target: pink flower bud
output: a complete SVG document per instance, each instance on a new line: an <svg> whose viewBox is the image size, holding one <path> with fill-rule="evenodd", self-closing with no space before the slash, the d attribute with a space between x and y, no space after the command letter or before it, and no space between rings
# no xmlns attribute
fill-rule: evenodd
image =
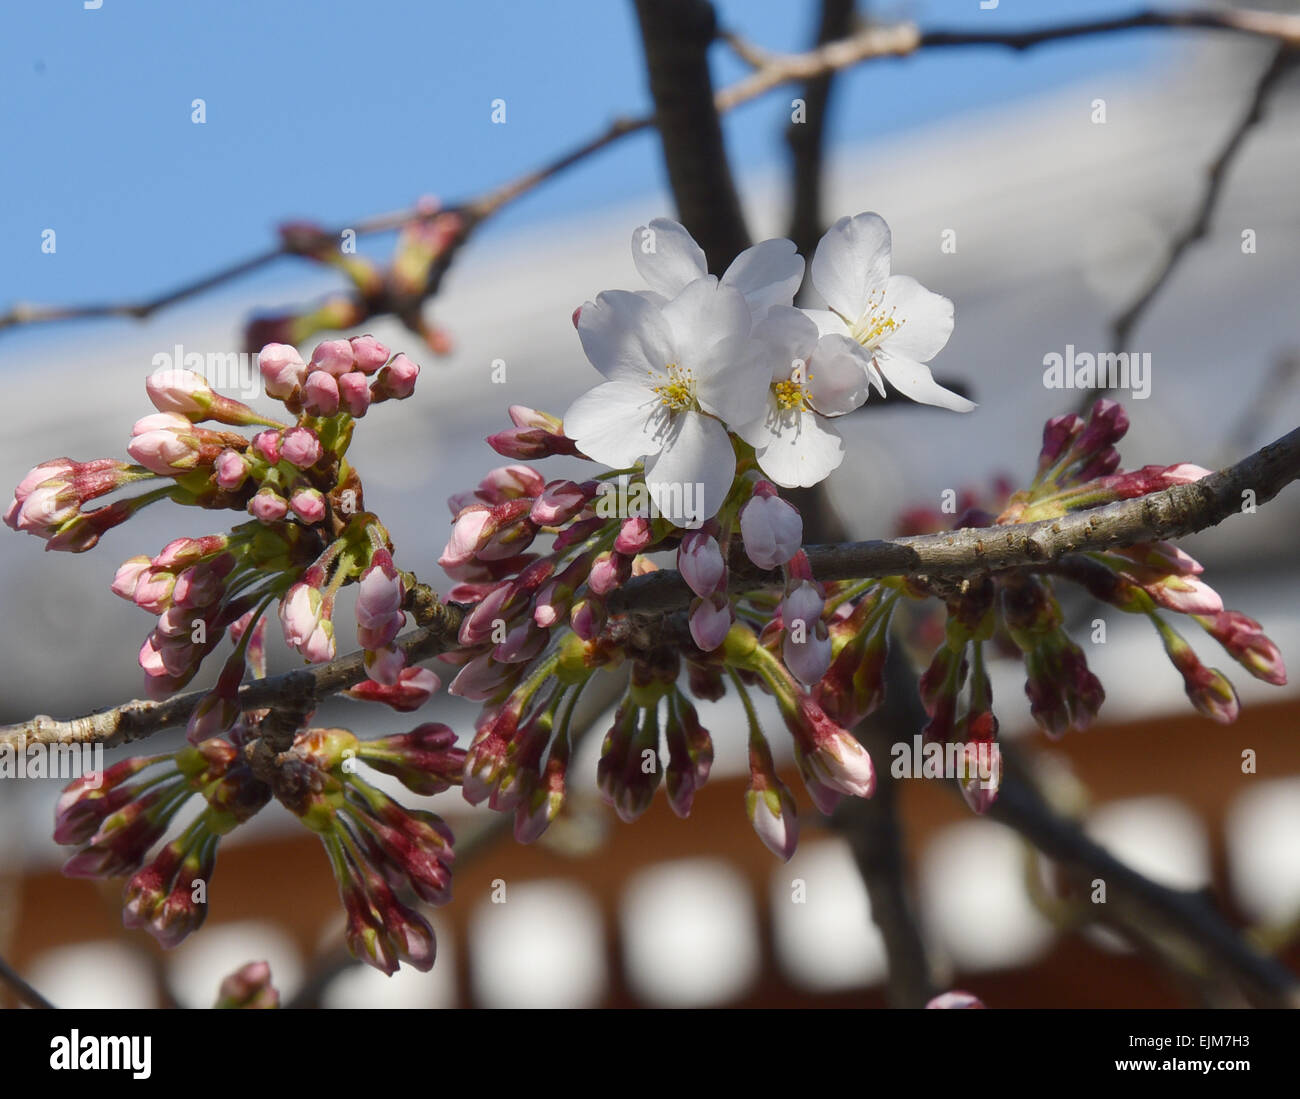
<svg viewBox="0 0 1300 1099"><path fill-rule="evenodd" d="M355 361L351 343L345 339L335 339L321 342L313 352L310 364L314 372L323 372L334 377L338 377L353 369Z"/></svg>
<svg viewBox="0 0 1300 1099"><path fill-rule="evenodd" d="M530 518L540 526L560 526L580 513L594 493L594 483L590 482L583 486L568 480L557 480L548 483L537 497L530 512Z"/></svg>
<svg viewBox="0 0 1300 1099"><path fill-rule="evenodd" d="M307 378L303 387L302 400L304 409L311 414L319 416L331 416L338 412L340 400L338 385L334 377L322 371L313 371Z"/></svg>
<svg viewBox="0 0 1300 1099"><path fill-rule="evenodd" d="M307 368L296 348L282 343L271 343L264 346L259 354L259 366L267 395L276 399L283 400L291 398L299 392L306 378Z"/></svg>
<svg viewBox="0 0 1300 1099"><path fill-rule="evenodd" d="M367 647L362 661L370 679L383 686L396 686L399 682L400 673L406 666L405 653L398 649L384 646L378 646L372 649Z"/></svg>
<svg viewBox="0 0 1300 1099"><path fill-rule="evenodd" d="M363 575L359 585L355 612L358 623L367 628L384 626L393 615L400 612L406 595L405 585L386 551L381 551L384 559L380 561L381 553L376 553L374 562Z"/></svg>
<svg viewBox="0 0 1300 1099"><path fill-rule="evenodd" d="M352 416L358 418L363 417L371 404L371 394L366 376L358 371L351 371L338 378L338 387L341 406Z"/></svg>
<svg viewBox="0 0 1300 1099"><path fill-rule="evenodd" d="M677 553L677 568L687 584L696 595L709 596L724 583L727 570L719 545L712 535L699 530L688 533L682 540Z"/></svg>
<svg viewBox="0 0 1300 1099"><path fill-rule="evenodd" d="M734 618L730 601L724 594L718 593L705 598L697 598L692 603L689 619L689 629L693 640L702 651L710 652L721 646L729 631Z"/></svg>
<svg viewBox="0 0 1300 1099"><path fill-rule="evenodd" d="M289 506L297 517L304 523L308 525L313 525L324 520L327 510L325 497L319 490L312 488L300 488L295 490L289 499Z"/></svg>
<svg viewBox="0 0 1300 1099"><path fill-rule="evenodd" d="M151 561L147 556L139 555L129 559L118 568L111 586L112 592L120 597L129 601L133 600L136 587L140 580L151 568Z"/></svg>
<svg viewBox="0 0 1300 1099"><path fill-rule="evenodd" d="M1213 616L1197 617L1197 621L1218 641L1233 658L1257 678L1275 685L1285 685L1287 681L1285 665L1279 648L1263 631L1260 623L1240 612L1234 611L1223 611Z"/></svg>
<svg viewBox="0 0 1300 1099"><path fill-rule="evenodd" d="M298 582L291 586L280 601L278 612L286 643L295 648L301 647L316 629L324 609L323 597L318 589L304 582Z"/></svg>
<svg viewBox="0 0 1300 1099"><path fill-rule="evenodd" d="M280 457L298 469L308 469L319 461L323 454L323 449L319 439L314 431L305 427L294 427L283 433L280 445Z"/></svg>
<svg viewBox="0 0 1300 1099"><path fill-rule="evenodd" d="M252 440L252 450L270 464L274 465L279 462L282 454L283 433L277 429L269 429L257 433Z"/></svg>
<svg viewBox="0 0 1300 1099"><path fill-rule="evenodd" d="M491 508L486 505L472 505L461 511L454 522L451 536L438 562L444 568L462 565L474 559L478 550L486 540L485 532L492 517Z"/></svg>
<svg viewBox="0 0 1300 1099"><path fill-rule="evenodd" d="M310 663L323 663L333 659L336 653L335 633L332 622L328 619L322 619L299 649L300 654Z"/></svg>
<svg viewBox="0 0 1300 1099"><path fill-rule="evenodd" d="M134 460L154 473L168 476L194 468L199 462L200 446L198 437L193 433L190 421L176 413L160 413L140 419L134 426L132 439L126 448Z"/></svg>
<svg viewBox="0 0 1300 1099"><path fill-rule="evenodd" d="M388 364L381 369L371 387L372 400L378 402L389 399L405 399L413 393L420 370L419 366L402 353L398 353Z"/></svg>
<svg viewBox="0 0 1300 1099"><path fill-rule="evenodd" d="M790 560L801 547L803 534L802 521L798 510L778 496L775 489L770 483L763 481L756 486L753 496L740 511L740 526L746 554L760 568L768 569L780 567Z"/></svg>
<svg viewBox="0 0 1300 1099"><path fill-rule="evenodd" d="M966 802L975 813L984 815L997 799L1003 770L1001 751L995 739L971 739L964 742L958 761L958 785ZM993 715L987 711L982 715L992 719Z"/></svg>
<svg viewBox="0 0 1300 1099"><path fill-rule="evenodd" d="M581 640L592 640L597 636L607 620L607 614L603 601L593 597L580 600L571 607L569 618L571 627Z"/></svg>
<svg viewBox="0 0 1300 1099"><path fill-rule="evenodd" d="M850 796L871 797L875 786L874 769L869 755L856 738L829 718L812 697L798 693L792 705L782 704L783 717L806 761L808 769L823 785Z"/></svg>
<svg viewBox="0 0 1300 1099"><path fill-rule="evenodd" d="M646 550L655 541L652 526L648 519L641 517L633 517L624 520L613 546L614 550L622 554L633 556Z"/></svg>
<svg viewBox="0 0 1300 1099"><path fill-rule="evenodd" d="M175 584L175 573L152 566L141 572L133 589L132 598L137 605L152 614L162 614L171 604L171 599Z"/></svg>
<svg viewBox="0 0 1300 1099"><path fill-rule="evenodd" d="M358 700L382 702L399 712L411 712L423 705L440 686L439 678L429 669L421 667L417 668L407 667L401 672L397 684L389 686L376 683L372 680L364 681L344 693Z"/></svg>
<svg viewBox="0 0 1300 1099"><path fill-rule="evenodd" d="M356 369L367 375L373 374L387 362L391 353L388 347L369 334L351 338L350 343Z"/></svg>
<svg viewBox="0 0 1300 1099"><path fill-rule="evenodd" d="M215 480L219 487L228 491L238 490L243 484L249 474L249 463L240 453L228 448L220 453L214 463Z"/></svg>
<svg viewBox="0 0 1300 1099"><path fill-rule="evenodd" d="M279 992L273 987L270 966L266 961L248 963L235 972L225 977L221 983L214 1007L218 1009L274 1009L280 1006Z"/></svg>
<svg viewBox="0 0 1300 1099"><path fill-rule="evenodd" d="M203 417L216 395L204 377L191 371L183 369L159 369L146 379L146 390L151 401L160 412L178 414L193 419L199 419Z"/></svg>
<svg viewBox="0 0 1300 1099"><path fill-rule="evenodd" d="M797 848L799 830L796 806L789 790L776 775L773 768L765 774L752 772L751 784L745 795L746 811L754 830L765 846L784 861L789 861Z"/></svg>
<svg viewBox="0 0 1300 1099"><path fill-rule="evenodd" d="M952 990L934 997L925 1005L927 1009L985 1009L985 1004L971 993L962 990Z"/></svg>
<svg viewBox="0 0 1300 1099"><path fill-rule="evenodd" d="M522 498L537 499L545 490L547 483L539 472L526 465L511 465L496 468L483 478L478 487L477 494L485 502L493 505Z"/></svg>
<svg viewBox="0 0 1300 1099"><path fill-rule="evenodd" d="M253 496L248 505L248 511L261 522L270 523L278 521L284 518L288 511L288 502L271 488L263 487Z"/></svg>
<svg viewBox="0 0 1300 1099"><path fill-rule="evenodd" d="M592 566L588 579L589 588L596 595L606 595L627 581L631 574L631 558L617 552L605 551L597 556Z"/></svg>

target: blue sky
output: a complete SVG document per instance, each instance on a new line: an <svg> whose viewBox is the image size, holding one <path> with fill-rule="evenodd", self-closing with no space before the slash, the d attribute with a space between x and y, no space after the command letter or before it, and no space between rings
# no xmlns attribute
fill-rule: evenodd
<svg viewBox="0 0 1300 1099"><path fill-rule="evenodd" d="M497 184L595 132L617 114L641 112L648 106L631 0L477 0L473 3L405 0L185 3L168 0L104 0L99 10L83 10L80 0L6 5L0 17L0 146L8 151L4 202L0 204L0 307L17 300L60 303L151 294L268 246L278 221L301 216L334 225L365 214L405 207L424 192L455 200ZM1168 48L1155 31L1047 46L1023 55L987 48L945 51L860 67L845 79L832 128L832 148L868 145L874 137L1044 91L1092 72L1150 65ZM499 233L658 188L662 174L654 139L644 134L627 140L520 201L487 230ZM1002 1L996 11L980 11L978 0L931 0L900 9L930 27L1024 26L1131 10L1113 0ZM720 21L771 49L803 49L811 32L815 5L792 0L719 0ZM726 123L729 146L739 171L772 165L785 155L778 135L790 100L778 94L735 111ZM27 340L47 338L34 332L0 337L0 364ZM718 47L715 77L730 82L744 70ZM269 288L302 270L288 261L257 279ZM492 125L489 104L498 97L507 101L507 125ZM191 101L205 99L207 123L191 123ZM41 231L57 232L57 253L41 253Z"/></svg>

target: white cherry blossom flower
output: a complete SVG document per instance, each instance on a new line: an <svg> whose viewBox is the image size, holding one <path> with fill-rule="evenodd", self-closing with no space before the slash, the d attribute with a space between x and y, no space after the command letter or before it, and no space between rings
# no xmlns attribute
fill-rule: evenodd
<svg viewBox="0 0 1300 1099"><path fill-rule="evenodd" d="M812 283L829 308L825 310L806 310L822 334L845 335L858 346L858 353L870 380L884 394L881 378L910 399L962 412L973 410L974 403L936 384L926 363L946 345L953 327L953 305L947 298L928 290L911 277L891 274L891 235L887 223L874 212L839 219L821 239L811 264Z"/></svg>
<svg viewBox="0 0 1300 1099"><path fill-rule="evenodd" d="M646 296L661 302L674 298L690 283L708 274L705 253L682 225L670 219L658 218L634 230L632 241L633 259L639 273L652 290ZM754 323L759 322L773 305L791 306L804 274L804 259L797 253L795 244L788 239L776 238L763 241L745 250L731 264L720 280L722 285L731 287L742 293L750 308Z"/></svg>
<svg viewBox="0 0 1300 1099"><path fill-rule="evenodd" d="M844 454L843 440L827 418L853 411L868 398L868 384L856 345L844 335L819 336L816 325L798 309L775 305L755 330L755 337L765 346L773 369L764 409L754 421L734 427L737 434L754 448L760 467L767 476L782 487L808 487L820 482L841 464Z"/></svg>
<svg viewBox="0 0 1300 1099"><path fill-rule="evenodd" d="M644 296L624 291L606 291L580 309L578 331L586 356L608 380L577 399L564 415L564 431L588 457L614 468L628 467L644 457L647 491L661 514L678 525L696 525L717 512L731 487L735 470L734 451L725 424L747 423L760 413L771 370L763 348L750 337L750 306L739 291L706 276L693 281L662 305Z"/></svg>

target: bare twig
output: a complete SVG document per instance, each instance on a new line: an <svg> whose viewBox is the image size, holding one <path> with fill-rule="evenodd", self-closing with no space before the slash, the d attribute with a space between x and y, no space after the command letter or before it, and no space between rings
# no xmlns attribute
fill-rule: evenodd
<svg viewBox="0 0 1300 1099"><path fill-rule="evenodd" d="M39 1009L54 1009L55 1005L50 1002L16 972L3 957L0 957L0 982L9 987L21 1002L32 1008Z"/></svg>
<svg viewBox="0 0 1300 1099"><path fill-rule="evenodd" d="M1131 303L1112 322L1111 348L1117 352L1125 351L1132 333L1154 300L1169 282L1189 248L1207 235L1229 170L1235 161L1249 132L1262 120L1267 102L1282 77L1295 62L1295 55L1287 45L1279 44L1255 84L1246 112L1234 127L1207 170L1205 185L1192 217L1172 241L1164 261ZM1109 391L1110 386L1102 385L1084 393L1080 406L1085 408L1099 395Z"/></svg>
<svg viewBox="0 0 1300 1099"><path fill-rule="evenodd" d="M780 54L763 50L731 35L725 36L736 51L758 69L714 97L717 110L724 113L786 83L813 80L869 60L907 55L922 49L970 46L997 46L1019 50L1054 41L1147 28L1196 28L1239 33L1272 40L1292 50L1300 44L1300 17L1266 12L1205 10L1178 12L1146 11L1124 18L1072 23L1019 32L923 31L912 23L868 27L846 38L801 54ZM251 273L283 257L298 254L284 243L152 298L133 301L72 306L47 306L18 303L0 316L0 330L23 325L109 317L143 319L161 309ZM435 293L454 252L484 220L569 167L626 136L652 126L654 118L641 116L616 120L598 134L546 164L479 197L451 204L436 212L459 212L465 225L443 263L433 270L427 293ZM361 236L392 231L433 215L428 209L418 208L355 219L331 231L335 237L347 227Z"/></svg>

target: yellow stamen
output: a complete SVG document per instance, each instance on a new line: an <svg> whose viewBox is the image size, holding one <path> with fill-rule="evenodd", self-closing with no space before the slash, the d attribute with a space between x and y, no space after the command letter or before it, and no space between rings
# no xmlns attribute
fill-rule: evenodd
<svg viewBox="0 0 1300 1099"><path fill-rule="evenodd" d="M669 380L659 385L655 385L650 388L660 399L663 405L673 411L681 411L696 408L695 381L692 371L683 369L673 362L666 366L665 371Z"/></svg>
<svg viewBox="0 0 1300 1099"><path fill-rule="evenodd" d="M895 308L891 307L886 315L880 312L884 292L875 291L870 296L866 310L856 323L852 325L851 334L854 339L865 347L873 348L886 336L897 330L906 321L894 319Z"/></svg>

